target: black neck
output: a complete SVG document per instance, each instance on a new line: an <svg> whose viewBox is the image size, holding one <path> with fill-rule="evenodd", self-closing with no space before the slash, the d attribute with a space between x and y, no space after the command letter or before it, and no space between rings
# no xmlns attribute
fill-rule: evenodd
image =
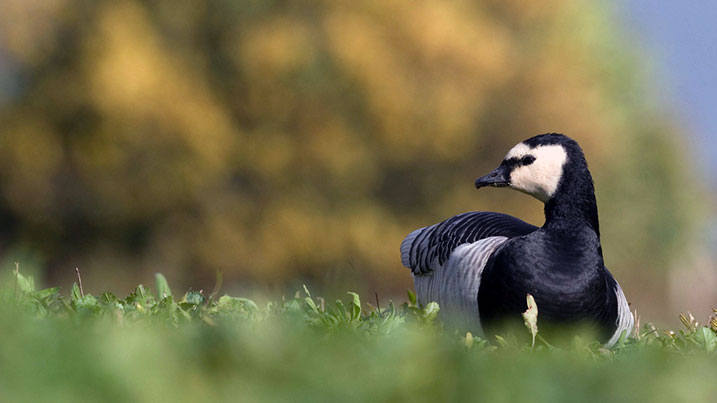
<svg viewBox="0 0 717 403"><path fill-rule="evenodd" d="M597 205L594 193L592 178L584 162L580 161L568 165L564 167L562 178L554 195L545 205L545 213L546 221L543 227L548 230L555 231L570 235L576 235L587 226L599 237L600 236Z"/></svg>

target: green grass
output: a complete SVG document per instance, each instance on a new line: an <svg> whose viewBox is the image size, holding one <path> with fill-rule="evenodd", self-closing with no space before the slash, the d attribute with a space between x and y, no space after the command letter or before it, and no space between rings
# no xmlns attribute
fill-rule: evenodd
<svg viewBox="0 0 717 403"><path fill-rule="evenodd" d="M106 402L215 401L305 402L412 401L425 402L477 400L494 402L531 401L653 401L717 402L717 322L705 327L686 317L684 330L668 333L645 324L636 338L622 340L614 350L605 350L594 342L576 337L568 348L551 348L539 338L534 347L508 339L493 343L467 335L442 329L435 319L439 306L417 307L413 296L400 306L388 305L379 310L361 302L357 294L348 293L343 301L329 303L309 294L305 289L288 298L259 307L252 300L192 292L176 297L162 275L157 276L156 292L141 285L123 300L107 293L96 296L83 293L77 285L67 297L54 288L36 291L32 280L19 274L0 291L0 401Z"/></svg>

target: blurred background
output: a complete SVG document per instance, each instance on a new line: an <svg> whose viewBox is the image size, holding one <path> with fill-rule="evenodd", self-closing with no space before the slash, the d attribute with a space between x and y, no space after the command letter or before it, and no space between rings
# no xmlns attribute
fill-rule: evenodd
<svg viewBox="0 0 717 403"><path fill-rule="evenodd" d="M408 232L464 211L493 210L512 214L539 226L543 222L542 204L521 193L492 189L475 191L473 179L493 169L512 145L535 134L559 131L577 139L585 150L596 183L605 260L645 322L675 323L678 312L690 310L701 320L717 302L716 233L713 204L717 168L711 157L717 149L715 103L715 8L671 9L652 2L524 1L273 1L269 0L161 1L0 0L0 259L3 267L37 275L44 285L61 285L66 293L80 267L85 290L126 295L139 283L152 283L154 272L163 272L174 287L212 290L218 271L223 274L225 292L274 296L293 291L303 283L327 295L340 295L348 290L400 299L413 280L400 262L399 244Z"/></svg>

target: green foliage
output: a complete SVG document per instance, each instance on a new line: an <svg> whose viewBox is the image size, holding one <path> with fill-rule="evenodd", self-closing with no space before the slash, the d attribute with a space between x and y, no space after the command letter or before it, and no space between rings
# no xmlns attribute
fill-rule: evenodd
<svg viewBox="0 0 717 403"><path fill-rule="evenodd" d="M537 324L538 316L538 308L533 296L531 294L527 294L526 300L528 309L522 314L524 321L525 325L528 329L530 333L532 338L532 342L531 347L535 347L535 340L538 333L538 328Z"/></svg>
<svg viewBox="0 0 717 403"><path fill-rule="evenodd" d="M108 292L102 293L100 297L89 294L83 294L77 284L73 284L69 297L62 296L58 287L35 291L33 278L14 272L15 287L12 296L7 288L3 293L4 300L10 298L24 310L42 317L59 316L70 316L84 319L95 318L109 318L123 323L127 321L146 321L176 327L193 322L215 325L219 321L255 323L277 321L288 319L315 329L330 333L349 329L363 335L389 334L397 329L409 324L428 329L436 328L436 321L440 308L436 302L418 306L413 291L408 290L408 301L397 307L391 301L384 310L368 305L371 309L365 311L358 293L348 292L350 299L346 302L340 299L328 305L322 297L312 297L306 285L290 299L283 298L281 302L269 302L263 309L250 299L224 295L216 299L206 298L201 291L187 291L178 302L174 300L164 275L157 273L157 296L141 284L125 298L121 299ZM707 325L702 325L691 315L679 315L685 329L676 332L670 331L659 331L652 325L645 325L632 339L624 335L618 343L617 351L655 345L674 352L699 351L714 352L717 348L717 331L714 327L714 318L710 318ZM535 336L539 337L538 324L538 308L532 296L528 293L527 300L528 309L523 315L526 327L534 340L529 348L535 348ZM466 345L488 345L485 341L468 334L465 338ZM497 345L514 348L518 346L516 341L497 337ZM546 341L545 347L553 348Z"/></svg>
<svg viewBox="0 0 717 403"><path fill-rule="evenodd" d="M165 277L160 273L156 273L155 275L157 291L158 295L163 298L168 296L172 296L171 290Z"/></svg>
<svg viewBox="0 0 717 403"><path fill-rule="evenodd" d="M661 331L647 324L632 338L623 338L615 349L606 350L596 342L577 336L569 347L558 348L542 342L533 347L509 337L489 340L444 329L436 320L437 304L417 306L409 291L409 301L398 306L391 303L380 309L363 303L356 292L331 304L311 294L306 287L295 295L260 307L250 299L227 296L206 299L201 292L189 291L178 302L164 291L156 293L141 285L123 300L107 292L98 297L73 291L64 297L56 287L35 291L31 279L19 274L0 290L0 328L3 333L0 354L0 401L194 401L210 399L214 401L466 401L478 397L491 401L711 401L717 391L713 379L717 364L717 331L683 314L684 329L677 332Z"/></svg>
<svg viewBox="0 0 717 403"><path fill-rule="evenodd" d="M204 297L202 292L188 290L179 301L175 300L163 275L157 274L157 296L141 284L125 298L121 299L108 292L102 293L99 298L89 294L82 294L78 284L73 284L69 297L62 296L58 287L35 291L32 278L13 272L17 286L16 295L12 296L24 310L43 316L53 313L83 319L106 318L122 323L129 321L147 321L175 327L192 322L201 322L212 325L224 321L245 321L252 323L289 319L304 324L308 327L330 332L351 329L363 334L387 334L407 322L432 327L439 310L438 304L434 302L424 306L416 306L415 299L397 308L391 301L386 309L379 310L375 308L369 312L363 311L359 294L349 291L350 300L346 303L339 299L327 307L323 298L312 298L308 289L304 286L304 295L299 292L291 299L284 299L281 303L271 302L261 309L253 300L224 295L215 300ZM7 290L3 297L9 298Z"/></svg>

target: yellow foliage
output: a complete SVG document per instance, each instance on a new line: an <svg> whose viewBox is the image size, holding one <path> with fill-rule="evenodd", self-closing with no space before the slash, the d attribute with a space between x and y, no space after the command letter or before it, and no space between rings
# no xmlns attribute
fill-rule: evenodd
<svg viewBox="0 0 717 403"><path fill-rule="evenodd" d="M489 190L475 192L473 179L495 167L512 144L540 132L559 131L574 137L583 145L596 180L606 243L606 258L613 272L663 267L687 239L692 220L683 197L698 186L677 180L685 176L684 156L672 146L674 133L638 94L645 92L637 69L619 40L608 10L587 1L363 1L209 2L58 1L2 2L0 19L7 55L19 67L18 90L0 108L0 214L12 223L3 228L0 254L21 246L44 253L51 274L67 267L88 266L87 271L112 271L111 280L121 282L122 264L132 266L124 280L133 285L142 273L160 271L210 285L216 270L222 270L227 283L244 279L279 285L298 277L322 281L338 266L359 274L369 284L391 290L407 284L408 272L400 267L398 248L403 236L414 229L467 210L501 210L541 225L543 208L525 195ZM670 223L667 229L654 229L657 220Z"/></svg>

